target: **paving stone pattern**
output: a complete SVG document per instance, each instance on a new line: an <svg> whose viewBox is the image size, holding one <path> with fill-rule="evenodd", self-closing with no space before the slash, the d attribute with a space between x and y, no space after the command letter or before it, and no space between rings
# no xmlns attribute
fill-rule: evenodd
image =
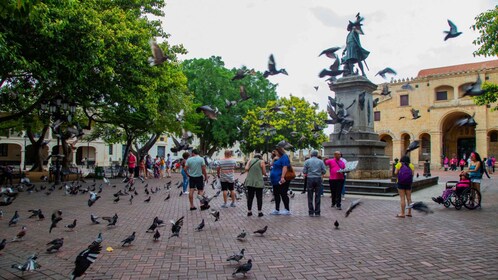
<svg viewBox="0 0 498 280"><path fill-rule="evenodd" d="M39 252L39 263L42 267L38 271L24 273L23 279L67 279L74 267L75 256L93 241L99 232L103 233L103 251L81 279L234 279L231 274L238 265L226 261L226 257L246 248L246 259L253 259L253 268L246 277L253 279L498 279L498 190L496 182L497 175L492 175L494 180L483 180L483 208L475 210L445 208L430 201L430 194L441 194L444 183L413 197L422 198L434 209L435 214L425 215L415 212L412 218L394 218L399 210L399 199L361 197L363 203L347 218L343 217L345 212L330 208L329 194L322 198L322 217L308 217L306 196L299 193L291 200L292 216L269 216L273 207L270 196L264 196L264 217L257 217L256 204L253 210L255 215L247 218L245 197L233 208L221 208L222 196L212 201L212 208L221 210L221 219L216 223L208 211L189 211L187 195L179 196L180 190L173 186L170 200L165 201L166 189L152 195L151 203L143 203L147 197L140 182L135 183L139 192L131 206L126 195L117 203L113 203L113 194L124 186L119 179L111 180L111 184L117 184L116 188L105 187L101 198L91 207L87 206L88 195L65 196L61 189L48 196L42 193L22 193L13 204L2 208L4 216L0 223L0 238L12 239L24 224L28 228L25 240L7 244L0 257L0 279L20 279L21 273L11 268L12 264L22 262L32 253ZM178 238L169 238L170 224L160 228L161 240L153 242L152 233L145 232L155 216L166 221L185 216L185 223ZM119 217L116 228L107 228L105 224L91 225L90 213L103 217L117 213ZM46 254L46 242L64 236L64 245L58 253ZM245 241L237 241L236 236L243 230L252 232L266 225L270 226L265 236L249 235ZM50 235L48 232L51 213L57 209L63 210L63 219ZM182 176L174 173L172 179L148 179L149 188L162 187L167 181L178 182ZM46 216L44 221L29 219L27 209L41 208ZM442 182L458 179L457 173L435 172ZM15 210L19 210L22 218L17 226L8 227L8 222ZM137 232L136 240L128 247L121 247L120 242L133 232ZM73 219L79 219L75 231L67 231L64 225L71 223ZM207 227L201 232L194 232L195 227L204 217ZM343 209L359 196L347 196ZM340 224L338 231L332 226L336 219ZM107 246L114 248L113 252L104 251ZM208 195L215 193L211 188L207 188Z"/></svg>

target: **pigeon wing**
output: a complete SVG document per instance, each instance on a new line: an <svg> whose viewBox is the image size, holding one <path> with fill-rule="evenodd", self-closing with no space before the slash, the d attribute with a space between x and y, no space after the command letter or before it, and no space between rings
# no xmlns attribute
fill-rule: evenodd
<svg viewBox="0 0 498 280"><path fill-rule="evenodd" d="M458 31L457 27L452 21L448 19L447 21L450 27L450 29L449 33L457 33Z"/></svg>
<svg viewBox="0 0 498 280"><path fill-rule="evenodd" d="M272 53L269 57L268 64L268 70L271 72L275 72L276 70L276 65L275 60L273 55Z"/></svg>

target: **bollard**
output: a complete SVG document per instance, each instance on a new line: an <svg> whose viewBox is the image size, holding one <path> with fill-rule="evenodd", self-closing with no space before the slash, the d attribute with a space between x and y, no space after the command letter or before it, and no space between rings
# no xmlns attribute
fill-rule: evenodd
<svg viewBox="0 0 498 280"><path fill-rule="evenodd" d="M392 175L391 182L396 182L397 180L397 176L395 174L395 167L399 161L399 160L400 159L396 158L395 157L394 162L392 166Z"/></svg>
<svg viewBox="0 0 498 280"><path fill-rule="evenodd" d="M424 167L424 172L423 176L425 177L429 177L431 176L430 169L430 164L428 160L425 160Z"/></svg>

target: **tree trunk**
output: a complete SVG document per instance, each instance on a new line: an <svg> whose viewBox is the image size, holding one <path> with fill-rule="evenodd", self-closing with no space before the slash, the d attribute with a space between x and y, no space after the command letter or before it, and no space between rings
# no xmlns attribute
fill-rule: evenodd
<svg viewBox="0 0 498 280"><path fill-rule="evenodd" d="M39 171L37 172L43 171L43 163L45 159L43 154L43 150L45 138L45 135L49 128L48 124L44 126L42 130L41 135L38 140L35 140L33 131L29 128L27 129L26 133L32 146L32 149L33 165L30 171Z"/></svg>
<svg viewBox="0 0 498 280"><path fill-rule="evenodd" d="M70 165L72 161L72 152L73 154L72 146L70 146L67 142L67 138L64 137L60 139L61 143L61 144L64 157L62 159L62 168L66 168L65 169L69 168Z"/></svg>

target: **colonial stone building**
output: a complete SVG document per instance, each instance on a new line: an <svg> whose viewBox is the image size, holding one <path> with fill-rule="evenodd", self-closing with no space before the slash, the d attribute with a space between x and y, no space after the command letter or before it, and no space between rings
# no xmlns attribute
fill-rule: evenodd
<svg viewBox="0 0 498 280"><path fill-rule="evenodd" d="M374 96L379 98L378 104L374 110L374 130L379 134L380 140L386 142L386 153L391 159L400 158L411 141L420 140L421 148L409 154L413 163L421 163L429 159L433 168L441 166L443 156L451 157L455 154L458 158L467 157L471 151L477 151L483 158L493 155L498 157L498 112L491 109L496 104L480 106L476 106L471 98L463 95L467 87L476 81L479 76L483 83L487 81L498 84L498 60L421 70L416 77L408 80L395 80L387 84L391 95L380 95L384 85L380 85ZM458 126L458 121L473 116L477 126ZM417 110L420 117L415 119L411 110Z"/></svg>

